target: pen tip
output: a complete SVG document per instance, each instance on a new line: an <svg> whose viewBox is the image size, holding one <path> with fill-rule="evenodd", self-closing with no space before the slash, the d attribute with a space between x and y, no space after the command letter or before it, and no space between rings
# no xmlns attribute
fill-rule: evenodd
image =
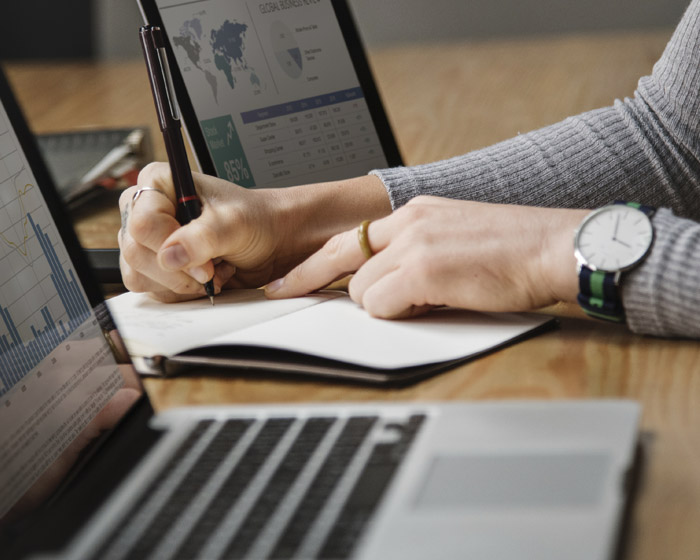
<svg viewBox="0 0 700 560"><path fill-rule="evenodd" d="M210 301L212 306L214 306L214 298L213 296L209 296Z"/></svg>

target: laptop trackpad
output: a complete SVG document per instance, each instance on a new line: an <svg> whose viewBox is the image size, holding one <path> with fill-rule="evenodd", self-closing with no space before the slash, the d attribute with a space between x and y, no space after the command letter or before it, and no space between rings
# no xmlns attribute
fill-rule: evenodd
<svg viewBox="0 0 700 560"><path fill-rule="evenodd" d="M418 494L416 505L420 507L495 508L509 508L591 506L598 503L603 494L603 488L611 466L611 456L602 453L540 454L442 455L436 457Z"/></svg>

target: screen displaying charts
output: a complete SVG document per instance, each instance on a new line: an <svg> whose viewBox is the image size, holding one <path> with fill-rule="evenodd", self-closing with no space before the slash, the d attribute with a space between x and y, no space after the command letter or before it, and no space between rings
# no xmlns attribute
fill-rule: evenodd
<svg viewBox="0 0 700 560"><path fill-rule="evenodd" d="M387 164L379 139L330 0L237 1L217 0L183 2L179 0L157 0L166 34L170 40L218 175L245 187L274 187L333 180L361 175Z"/></svg>
<svg viewBox="0 0 700 560"><path fill-rule="evenodd" d="M7 512L70 445L125 383L100 326L72 265L41 191L31 171L5 110L0 103L0 517Z"/></svg>
<svg viewBox="0 0 700 560"><path fill-rule="evenodd" d="M38 188L32 181L24 168L7 169L7 164L20 163L20 159L8 155L5 167L10 175L6 180L0 195L0 221L2 228L0 235L0 283L3 287L0 297L0 396L9 392L48 357L66 339L91 317L92 312L65 253L60 256L55 245L58 235L52 225Z"/></svg>

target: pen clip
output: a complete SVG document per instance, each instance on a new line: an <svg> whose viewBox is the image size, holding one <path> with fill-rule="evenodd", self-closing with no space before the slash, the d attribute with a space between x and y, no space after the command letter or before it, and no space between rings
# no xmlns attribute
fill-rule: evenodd
<svg viewBox="0 0 700 560"><path fill-rule="evenodd" d="M161 28L156 26L144 26L140 30L142 45L148 68L151 85L153 92L160 123L162 129L168 128L173 120L179 127L180 115L179 108L175 94L162 32Z"/></svg>
<svg viewBox="0 0 700 560"><path fill-rule="evenodd" d="M174 87L172 81L172 77L167 59L167 54L164 47L159 47L157 50L157 54L160 64L161 70L166 88L166 97L168 102L168 106L171 115L174 120L178 121L180 120L179 109L174 91Z"/></svg>

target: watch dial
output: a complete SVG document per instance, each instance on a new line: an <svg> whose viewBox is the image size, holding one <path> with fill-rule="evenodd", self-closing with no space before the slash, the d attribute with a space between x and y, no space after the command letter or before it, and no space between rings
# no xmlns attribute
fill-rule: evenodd
<svg viewBox="0 0 700 560"><path fill-rule="evenodd" d="M575 242L578 256L583 263L593 269L613 272L626 269L634 264L644 257L652 242L653 232L650 220L641 210L625 205L613 205L594 212L585 219L578 231Z"/></svg>

